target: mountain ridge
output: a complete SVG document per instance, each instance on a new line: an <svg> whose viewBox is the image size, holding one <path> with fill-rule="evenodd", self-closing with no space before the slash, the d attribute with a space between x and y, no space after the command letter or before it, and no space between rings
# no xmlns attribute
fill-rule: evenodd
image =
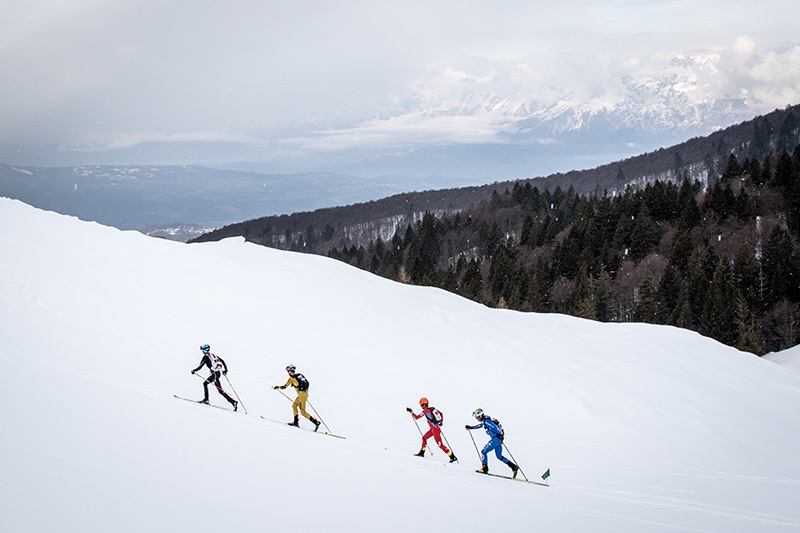
<svg viewBox="0 0 800 533"><path fill-rule="evenodd" d="M639 189L657 180L678 183L685 178L707 185L722 175L730 154L740 159L751 157L762 158L771 153L797 143L800 138L799 122L800 104L740 123L704 137L697 137L676 145L607 164L591 169L552 174L542 178L502 181L479 186L406 193L364 203L320 209L315 211L264 217L229 225L197 237L195 242L205 242L233 236L242 236L255 243L288 250L295 242L303 242L302 251L325 254L330 247L366 246L370 240L400 231L407 225L420 221L426 211L439 215L456 212L490 198L493 192L512 188L516 184L529 183L541 190L572 189L579 195L617 194L629 187ZM393 224L393 230L387 230L387 224Z"/></svg>

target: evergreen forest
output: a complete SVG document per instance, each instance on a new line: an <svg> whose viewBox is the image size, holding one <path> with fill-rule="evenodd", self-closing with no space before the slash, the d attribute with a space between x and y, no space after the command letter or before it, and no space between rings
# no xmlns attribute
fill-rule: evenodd
<svg viewBox="0 0 800 533"><path fill-rule="evenodd" d="M437 216L429 211L387 241L377 238L365 245L329 249L328 256L396 281L442 288L488 306L530 312L557 312L604 322L643 322L687 328L739 349L760 355L796 345L800 336L800 145L791 150L780 150L761 159L730 156L719 178L706 184L684 178L682 182L655 181L637 189L630 187L618 194L578 195L572 187L540 190L529 181L518 182L472 208Z"/></svg>

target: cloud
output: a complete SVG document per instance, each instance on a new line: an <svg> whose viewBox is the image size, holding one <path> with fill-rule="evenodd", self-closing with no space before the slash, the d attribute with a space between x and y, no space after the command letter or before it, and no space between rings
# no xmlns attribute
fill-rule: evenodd
<svg viewBox="0 0 800 533"><path fill-rule="evenodd" d="M696 100L745 96L759 112L798 101L797 1L768 0L759 9L765 16L753 17L751 5L743 1L635 0L609 4L578 0L536 3L508 0L488 4L477 0L387 3L346 0L336 3L236 0L227 4L189 0L82 0L66 3L50 0L7 0L0 26L0 149L20 143L56 144L82 150L111 150L148 143L213 142L260 145L274 143L330 150L362 143L391 145L420 142L504 142L537 109L579 104L595 110L618 104L630 96L630 79L640 80L639 89L660 76L674 76L674 91Z"/></svg>
<svg viewBox="0 0 800 533"><path fill-rule="evenodd" d="M284 141L289 144L295 143L303 149L331 151L362 146L387 146L412 144L503 143L524 128L522 123L532 118L543 120L576 106L590 112L610 110L629 101L636 101L648 106L671 105L667 100L684 98L693 105L701 107L720 99L746 100L754 114L800 101L800 46L772 49L759 46L753 38L745 35L735 39L731 44L669 56L661 54L598 61L596 56L575 57L556 68L546 68L558 60L557 56L544 54L513 61L466 58L458 63L431 66L408 83L403 97L398 98L392 113L341 128L331 128ZM543 71L551 73L548 77L540 76Z"/></svg>
<svg viewBox="0 0 800 533"><path fill-rule="evenodd" d="M436 113L415 111L383 119L376 119L365 122L351 128L317 131L312 135L284 140L285 144L297 145L301 149L309 151L336 151L359 147L393 147L406 145L495 143L499 141L498 134L505 132L514 132L518 127L501 112L488 110L485 112L471 115L452 113Z"/></svg>
<svg viewBox="0 0 800 533"><path fill-rule="evenodd" d="M751 68L749 74L756 84L750 91L754 98L768 106L782 107L788 104L794 104L800 102L800 46L796 45L782 53L772 51L768 52L762 60Z"/></svg>
<svg viewBox="0 0 800 533"><path fill-rule="evenodd" d="M247 144L257 142L254 137L238 136L225 132L208 132L184 132L168 134L146 134L138 135L130 134L113 136L108 142L80 145L61 145L60 150L66 152L72 151L77 152L90 152L120 150L137 146L148 143L242 143Z"/></svg>

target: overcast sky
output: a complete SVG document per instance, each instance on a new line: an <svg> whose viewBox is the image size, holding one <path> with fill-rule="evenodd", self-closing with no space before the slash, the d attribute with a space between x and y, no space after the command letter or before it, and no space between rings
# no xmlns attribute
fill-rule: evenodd
<svg viewBox="0 0 800 533"><path fill-rule="evenodd" d="M269 159L279 152L337 150L354 145L453 142L492 142L501 126L492 116L453 112L455 102L470 92L493 93L511 101L551 103L569 93L571 99L602 104L620 97L623 75L645 78L664 70L676 56L691 56L705 65L691 96L698 99L744 93L760 113L800 102L800 4L797 0L538 1L322 1L84 0L3 0L0 21L0 162L30 163L54 150L91 157L144 143L165 143L165 151L193 140L249 147L249 156ZM446 108L442 116L419 111Z"/></svg>

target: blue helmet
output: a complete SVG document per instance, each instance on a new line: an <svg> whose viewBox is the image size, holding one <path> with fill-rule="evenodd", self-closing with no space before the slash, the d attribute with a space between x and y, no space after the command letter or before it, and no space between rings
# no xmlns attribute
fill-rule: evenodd
<svg viewBox="0 0 800 533"><path fill-rule="evenodd" d="M208 344L204 344L199 348L204 352L209 352L210 350L210 345Z"/></svg>

